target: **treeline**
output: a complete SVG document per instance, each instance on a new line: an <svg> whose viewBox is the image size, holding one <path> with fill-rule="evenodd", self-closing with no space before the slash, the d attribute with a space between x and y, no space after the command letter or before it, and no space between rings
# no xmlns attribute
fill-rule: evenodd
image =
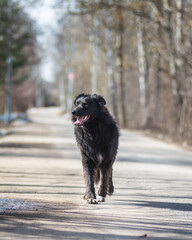
<svg viewBox="0 0 192 240"><path fill-rule="evenodd" d="M55 7L64 13L59 23L60 30L57 39L57 53L55 59L57 67L56 72L56 77L60 84L61 93L60 98L64 110L70 110L72 96L80 92L98 92L106 97L109 105L121 127L150 129L170 136L175 139L192 143L192 28L192 4L190 0L177 0L173 1L167 0L97 0L65 1L60 0ZM74 79L69 78L69 72L74 72Z"/></svg>
<svg viewBox="0 0 192 240"><path fill-rule="evenodd" d="M10 105L9 111L25 112L28 108L33 102L35 97L35 82L37 75L36 67L40 60L38 53L38 48L36 39L37 33L35 29L33 21L29 17L21 7L17 1L9 0L1 0L0 3L0 114L3 114L9 106L7 106L7 100Z"/></svg>

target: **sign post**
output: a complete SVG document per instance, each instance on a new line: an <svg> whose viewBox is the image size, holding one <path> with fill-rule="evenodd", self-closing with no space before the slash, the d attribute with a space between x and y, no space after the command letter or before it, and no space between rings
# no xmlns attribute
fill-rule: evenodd
<svg viewBox="0 0 192 240"><path fill-rule="evenodd" d="M69 72L68 75L68 106L67 108L69 109L67 109L69 113L72 111L72 105L73 97L74 81L74 74L73 72Z"/></svg>
<svg viewBox="0 0 192 240"><path fill-rule="evenodd" d="M11 85L12 67L12 54L11 50L12 42L12 4L10 0L8 3L8 15L10 22L10 26L9 26L7 31L8 43L8 48L7 65L7 71L5 83L5 89L6 95L5 104L5 108L4 121L5 123L9 123L10 122L11 104Z"/></svg>

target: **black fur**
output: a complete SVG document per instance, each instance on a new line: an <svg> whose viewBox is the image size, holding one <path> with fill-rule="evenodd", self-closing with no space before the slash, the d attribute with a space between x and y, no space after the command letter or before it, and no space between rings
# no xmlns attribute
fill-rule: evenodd
<svg viewBox="0 0 192 240"><path fill-rule="evenodd" d="M72 120L75 125L75 133L76 139L81 151L84 174L86 185L86 191L84 199L87 199L88 203L96 203L99 201L104 201L107 194L112 195L114 190L112 178L112 166L115 160L117 152L119 135L118 130L116 123L110 114L105 106L106 102L104 98L96 94L92 95L88 94L81 94L76 97L74 103L75 107L72 113ZM97 200L96 199L94 184L99 182L100 179L101 183L98 193L99 196Z"/></svg>

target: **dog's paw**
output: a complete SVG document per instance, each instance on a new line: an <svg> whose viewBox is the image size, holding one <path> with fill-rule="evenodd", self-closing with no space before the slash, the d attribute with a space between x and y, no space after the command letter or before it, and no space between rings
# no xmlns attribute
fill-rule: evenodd
<svg viewBox="0 0 192 240"><path fill-rule="evenodd" d="M97 201L100 202L105 202L105 197L97 195Z"/></svg>
<svg viewBox="0 0 192 240"><path fill-rule="evenodd" d="M83 200L87 200L87 195L84 195L83 198Z"/></svg>
<svg viewBox="0 0 192 240"><path fill-rule="evenodd" d="M114 186L112 184L108 186L108 191L107 192L108 196L112 196L114 192Z"/></svg>
<svg viewBox="0 0 192 240"><path fill-rule="evenodd" d="M98 204L98 203L97 199L89 198L88 200L87 198L87 203L90 204Z"/></svg>
<svg viewBox="0 0 192 240"><path fill-rule="evenodd" d="M113 194L113 192L108 192L107 194L108 196L112 196Z"/></svg>

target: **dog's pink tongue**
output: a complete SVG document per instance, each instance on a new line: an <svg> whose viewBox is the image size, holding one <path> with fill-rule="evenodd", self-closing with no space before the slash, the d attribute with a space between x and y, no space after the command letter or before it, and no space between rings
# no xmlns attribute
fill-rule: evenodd
<svg viewBox="0 0 192 240"><path fill-rule="evenodd" d="M77 119L74 123L75 125L82 124L82 123L84 119L84 117L77 117Z"/></svg>

